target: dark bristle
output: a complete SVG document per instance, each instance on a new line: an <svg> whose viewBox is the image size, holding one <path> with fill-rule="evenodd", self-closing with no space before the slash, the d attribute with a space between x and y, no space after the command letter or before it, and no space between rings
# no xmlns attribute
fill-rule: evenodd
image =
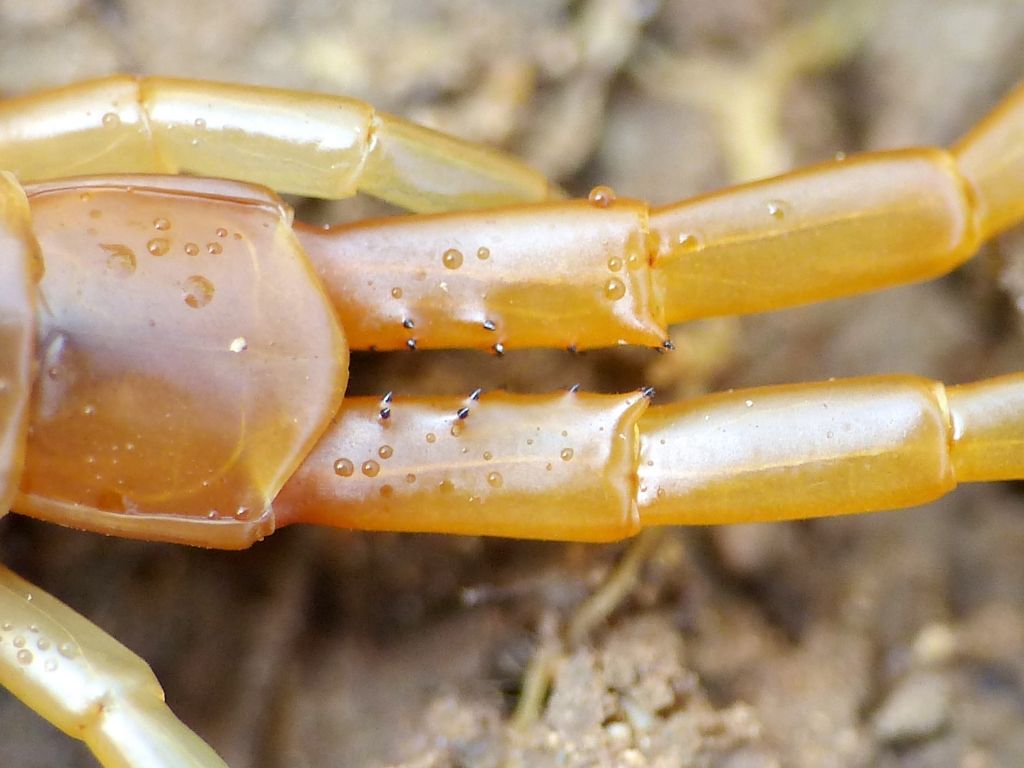
<svg viewBox="0 0 1024 768"><path fill-rule="evenodd" d="M458 410L456 415L460 420L464 420L468 417L469 413L469 407L463 407Z"/></svg>
<svg viewBox="0 0 1024 768"><path fill-rule="evenodd" d="M639 390L642 396L648 399L653 399L655 395L655 391L654 387L646 387Z"/></svg>
<svg viewBox="0 0 1024 768"><path fill-rule="evenodd" d="M571 385L568 389L568 393L574 394L579 393L581 385L578 383Z"/></svg>
<svg viewBox="0 0 1024 768"><path fill-rule="evenodd" d="M402 323L403 327L407 329L413 329L415 326L415 322L410 318L405 318Z"/></svg>
<svg viewBox="0 0 1024 768"><path fill-rule="evenodd" d="M496 325L493 321L489 320L485 320L482 325L484 329L488 331L492 331L492 332L496 330Z"/></svg>
<svg viewBox="0 0 1024 768"><path fill-rule="evenodd" d="M663 341L661 346L663 350L670 351L675 350L675 344L669 339L665 339L667 340Z"/></svg>
<svg viewBox="0 0 1024 768"><path fill-rule="evenodd" d="M494 352L497 356L503 356L505 352L504 345L500 342L495 344L492 348Z"/></svg>
<svg viewBox="0 0 1024 768"><path fill-rule="evenodd" d="M391 415L391 408L386 406L381 408L379 412L379 416L381 420L386 420L390 419Z"/></svg>
<svg viewBox="0 0 1024 768"><path fill-rule="evenodd" d="M415 351L417 348L417 343L415 339L411 338L411 339L407 340L406 344L407 348L411 351Z"/></svg>
<svg viewBox="0 0 1024 768"><path fill-rule="evenodd" d="M469 399L473 401L478 401L482 393L482 388L477 388L469 395Z"/></svg>
<svg viewBox="0 0 1024 768"><path fill-rule="evenodd" d="M567 351L572 354L578 354L578 349L576 344L572 344L567 347Z"/></svg>

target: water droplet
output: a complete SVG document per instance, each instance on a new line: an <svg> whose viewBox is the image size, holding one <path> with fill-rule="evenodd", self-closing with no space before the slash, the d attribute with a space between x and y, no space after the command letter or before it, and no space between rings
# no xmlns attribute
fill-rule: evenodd
<svg viewBox="0 0 1024 768"><path fill-rule="evenodd" d="M491 451L486 451L483 453L483 457L485 461L490 461L493 459L493 455Z"/></svg>
<svg viewBox="0 0 1024 768"><path fill-rule="evenodd" d="M442 493L452 493L455 489L454 483L450 479L445 479L439 483L439 491Z"/></svg>
<svg viewBox="0 0 1024 768"><path fill-rule="evenodd" d="M25 641L24 637L18 635L13 641L14 647L19 648L23 648L25 645Z"/></svg>
<svg viewBox="0 0 1024 768"><path fill-rule="evenodd" d="M664 488L659 486L656 492L656 498L662 499L666 497L667 493Z"/></svg>
<svg viewBox="0 0 1024 768"><path fill-rule="evenodd" d="M400 299L403 295L403 290L399 287L393 287L390 292L392 297L396 299Z"/></svg>
<svg viewBox="0 0 1024 768"><path fill-rule="evenodd" d="M222 253L223 249L222 244L215 242L208 242L206 245L206 249L209 255L218 255Z"/></svg>
<svg viewBox="0 0 1024 768"><path fill-rule="evenodd" d="M463 254L458 250L453 248L445 251L442 257L442 261L445 267L452 270L457 269L463 265Z"/></svg>
<svg viewBox="0 0 1024 768"><path fill-rule="evenodd" d="M70 660L75 659L79 654L77 647L71 642L66 641L59 644L57 649L60 655Z"/></svg>
<svg viewBox="0 0 1024 768"><path fill-rule="evenodd" d="M18 662L25 665L31 664L33 660L33 656L32 652L26 649L22 649L17 652L16 657Z"/></svg>
<svg viewBox="0 0 1024 768"><path fill-rule="evenodd" d="M364 475L368 477L375 477L379 474L380 468L379 463L374 460L366 460L361 466L361 470Z"/></svg>
<svg viewBox="0 0 1024 768"><path fill-rule="evenodd" d="M37 642L37 646L38 650L45 652L49 650L51 646L51 644L49 640L45 638L40 638Z"/></svg>
<svg viewBox="0 0 1024 768"><path fill-rule="evenodd" d="M593 188L589 194L589 201L596 206L600 208L606 208L610 206L615 202L616 198L614 190L608 186L600 185Z"/></svg>
<svg viewBox="0 0 1024 768"><path fill-rule="evenodd" d="M108 112L103 115L101 119L103 126L109 128L117 128L121 123L120 117L116 113Z"/></svg>
<svg viewBox="0 0 1024 768"><path fill-rule="evenodd" d="M450 434L454 437L459 437L463 432L465 427L462 421L456 421L450 429Z"/></svg>
<svg viewBox="0 0 1024 768"><path fill-rule="evenodd" d="M171 225L169 220L163 217L159 217L153 220L153 225L156 230L163 231L169 230Z"/></svg>
<svg viewBox="0 0 1024 768"><path fill-rule="evenodd" d="M228 230L222 227L218 227L215 231L216 236L220 238L225 238L228 234Z"/></svg>
<svg viewBox="0 0 1024 768"><path fill-rule="evenodd" d="M393 487L389 484L385 484L380 487L379 492L380 497L389 498L393 495Z"/></svg>
<svg viewBox="0 0 1024 768"><path fill-rule="evenodd" d="M45 671L49 672L53 672L57 670L58 666L58 662L54 659L50 658L52 659L47 659L44 663L44 667Z"/></svg>
<svg viewBox="0 0 1024 768"><path fill-rule="evenodd" d="M405 477L406 482L410 484L414 483L416 480L416 475L413 473L408 473Z"/></svg>
<svg viewBox="0 0 1024 768"><path fill-rule="evenodd" d="M193 275L186 279L184 286L184 299L186 304L191 307L196 309L205 307L211 302L215 292L215 288L212 282L200 275Z"/></svg>
<svg viewBox="0 0 1024 768"><path fill-rule="evenodd" d="M190 256L195 256L199 254L200 250L199 245L193 242L189 242L185 244L184 249L185 253Z"/></svg>
<svg viewBox="0 0 1024 768"><path fill-rule="evenodd" d="M826 438L830 440L834 438L834 432L832 431L827 431L826 434Z"/></svg>
<svg viewBox="0 0 1024 768"><path fill-rule="evenodd" d="M200 130L205 130L207 125L205 119L201 118L197 118L194 122L195 127Z"/></svg>
<svg viewBox="0 0 1024 768"><path fill-rule="evenodd" d="M381 459L389 459L393 454L393 448L389 445L384 444L378 450L378 454Z"/></svg>
<svg viewBox="0 0 1024 768"><path fill-rule="evenodd" d="M694 251L699 251L704 243L700 236L690 232L680 232L676 237L676 250L685 253L690 253Z"/></svg>
<svg viewBox="0 0 1024 768"><path fill-rule="evenodd" d="M834 155L834 160L837 162L844 162L847 158L847 153L844 151L837 151Z"/></svg>
<svg viewBox="0 0 1024 768"><path fill-rule="evenodd" d="M746 401L745 399L745 405L748 409L749 408L753 407L754 403L751 399L747 399Z"/></svg>
<svg viewBox="0 0 1024 768"><path fill-rule="evenodd" d="M481 246L477 251L477 258L482 261L489 259L491 254L489 248Z"/></svg>
<svg viewBox="0 0 1024 768"><path fill-rule="evenodd" d="M531 437L526 440L526 444L529 446L533 445L534 441Z"/></svg>
<svg viewBox="0 0 1024 768"><path fill-rule="evenodd" d="M611 278L606 282L604 290L605 297L611 300L619 300L625 296L626 291L624 283L619 278Z"/></svg>
<svg viewBox="0 0 1024 768"><path fill-rule="evenodd" d="M82 414L86 416L90 416L94 415L96 410L94 404L86 404L82 409Z"/></svg>
<svg viewBox="0 0 1024 768"><path fill-rule="evenodd" d="M786 204L780 200L771 200L767 202L767 210L770 216L776 220L780 220L784 218L786 214Z"/></svg>
<svg viewBox="0 0 1024 768"><path fill-rule="evenodd" d="M240 353L247 350L248 346L247 339L241 336L233 339L229 346L230 351L234 353Z"/></svg>
<svg viewBox="0 0 1024 768"><path fill-rule="evenodd" d="M569 461L573 459L574 453L573 448L565 448L560 452L560 456L563 461Z"/></svg>
<svg viewBox="0 0 1024 768"><path fill-rule="evenodd" d="M489 485L495 488L500 488L503 484L503 477L499 472L493 471L487 474L487 481Z"/></svg>
<svg viewBox="0 0 1024 768"><path fill-rule="evenodd" d="M346 458L340 458L335 461L333 466L335 474L342 477L350 477L354 472L354 465L352 461Z"/></svg>
<svg viewBox="0 0 1024 768"><path fill-rule="evenodd" d="M135 272L137 265L137 260L133 251L126 246L118 244L101 244L101 248L108 252L107 265L108 269L124 276L129 276Z"/></svg>
<svg viewBox="0 0 1024 768"><path fill-rule="evenodd" d="M147 245L147 249L150 254L154 256L162 256L169 252L170 246L170 242L165 238L155 238L148 241Z"/></svg>
<svg viewBox="0 0 1024 768"><path fill-rule="evenodd" d="M608 269L613 272L617 272L621 270L623 265L622 259L614 256L609 258L607 265Z"/></svg>
<svg viewBox="0 0 1024 768"><path fill-rule="evenodd" d="M433 433L427 433L425 437L427 443L432 444L436 441L436 435Z"/></svg>

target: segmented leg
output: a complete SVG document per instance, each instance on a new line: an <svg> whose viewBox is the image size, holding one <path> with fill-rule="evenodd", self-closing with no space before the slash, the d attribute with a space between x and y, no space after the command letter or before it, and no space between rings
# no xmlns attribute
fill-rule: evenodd
<svg viewBox="0 0 1024 768"><path fill-rule="evenodd" d="M281 192L332 199L347 197L359 190L414 211L470 209L545 199L557 193L543 176L505 155L429 130L391 115L375 112L370 105L353 99L264 88L155 77L116 76L4 101L0 106L0 168L11 171L24 181L91 174L130 173L187 173L261 183Z"/></svg>
<svg viewBox="0 0 1024 768"><path fill-rule="evenodd" d="M227 768L212 749L174 716L164 702L163 692L146 662L68 607L0 565L0 684L67 734L86 743L105 768Z"/></svg>

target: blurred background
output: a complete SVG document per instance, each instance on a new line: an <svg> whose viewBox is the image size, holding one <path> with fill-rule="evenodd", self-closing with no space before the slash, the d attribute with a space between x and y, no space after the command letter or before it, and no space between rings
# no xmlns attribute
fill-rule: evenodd
<svg viewBox="0 0 1024 768"><path fill-rule="evenodd" d="M215 746L233 768L402 766L406 768L890 766L983 768L1024 764L1024 496L1019 485L966 487L929 508L783 525L665 531L611 547L289 529L240 554L106 539L9 516L0 521L0 560L96 621L151 663L175 712ZM1016 0L528 0L368 0L352 2L261 0L212 7L208 0L0 0L0 97L114 72L165 74L343 93L448 132L514 152L578 196L602 182L620 194L662 203L834 156L838 152L952 142L1024 76L1024 4ZM992 242L964 269L935 283L757 317L699 322L672 330L677 351L523 352L496 358L468 352L356 356L352 387L355 392L462 393L479 387L541 392L577 383L600 392L654 385L663 402L722 388L882 372L914 373L954 383L1021 369L1024 298L1024 229ZM0 766L92 766L88 752L0 693ZM388 211L376 201L359 198L337 204L292 200L300 218L338 223Z"/></svg>

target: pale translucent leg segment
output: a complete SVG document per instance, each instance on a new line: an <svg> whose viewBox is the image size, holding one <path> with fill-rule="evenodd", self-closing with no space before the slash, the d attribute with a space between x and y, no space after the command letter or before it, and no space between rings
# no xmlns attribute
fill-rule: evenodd
<svg viewBox="0 0 1024 768"><path fill-rule="evenodd" d="M0 684L68 735L85 742L105 768L212 768L226 766L213 750L175 717L165 704L163 692L148 665L142 659L67 606L0 565Z"/></svg>
<svg viewBox="0 0 1024 768"><path fill-rule="evenodd" d="M23 467L34 345L34 328L35 272L40 268L37 244L32 234L28 203L21 189L11 174L0 172L0 517L9 510Z"/></svg>
<svg viewBox="0 0 1024 768"><path fill-rule="evenodd" d="M988 238L1014 225L1024 217L1024 85L1021 85L988 116L953 146L952 151L962 172L972 185L977 202L977 217L982 236Z"/></svg>
<svg viewBox="0 0 1024 768"><path fill-rule="evenodd" d="M83 174L188 172L197 175L223 177L262 184L283 192L314 197L341 198L362 191L414 211L434 211L475 208L546 199L557 193L543 176L506 155L416 126L352 99L274 89L183 80L117 76L0 102L0 168L11 170L24 181Z"/></svg>

